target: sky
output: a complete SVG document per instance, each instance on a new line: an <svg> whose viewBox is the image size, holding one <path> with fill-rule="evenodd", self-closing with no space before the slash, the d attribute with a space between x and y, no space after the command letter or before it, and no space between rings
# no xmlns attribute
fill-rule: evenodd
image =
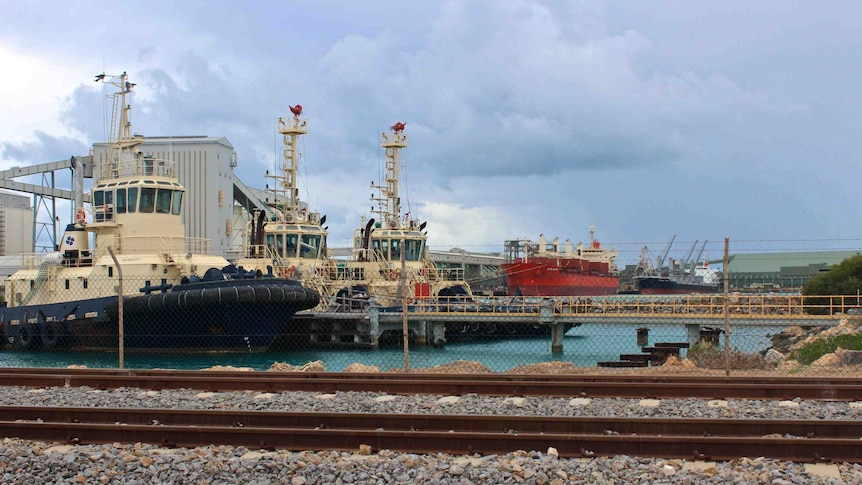
<svg viewBox="0 0 862 485"><path fill-rule="evenodd" d="M548 237L588 242L591 224L602 244L615 246L622 264L636 262L643 245L660 254L675 234L674 252L687 253L694 242L708 240L706 256L720 259L725 237L736 252L862 248L858 171L862 141L862 1L733 0L701 2L668 0L632 1L462 0L409 2L309 0L253 1L129 1L125 2L0 0L0 169L70 158L106 138L103 94L93 75L127 73L136 86L132 114L133 132L149 135L204 135L228 138L238 153L236 173L247 185L262 188L281 151L275 119L290 115L289 106L301 104L310 127L301 144L300 197L328 218L331 247L347 247L353 230L371 207L369 183L379 179L383 162L378 135L397 121L406 122L410 145L402 154L402 209L427 222L430 248L501 251L504 239Z"/></svg>

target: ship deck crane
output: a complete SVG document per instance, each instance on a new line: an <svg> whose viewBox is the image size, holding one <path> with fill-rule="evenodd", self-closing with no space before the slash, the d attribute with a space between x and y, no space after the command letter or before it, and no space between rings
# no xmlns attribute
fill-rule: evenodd
<svg viewBox="0 0 862 485"><path fill-rule="evenodd" d="M663 267L665 261L668 255L672 245L677 235L674 235L668 244L664 252L661 257L657 259L656 267L657 271L661 271Z"/></svg>

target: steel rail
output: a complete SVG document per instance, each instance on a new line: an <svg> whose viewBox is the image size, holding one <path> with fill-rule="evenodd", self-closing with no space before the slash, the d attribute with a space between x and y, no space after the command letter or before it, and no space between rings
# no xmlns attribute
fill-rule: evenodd
<svg viewBox="0 0 862 485"><path fill-rule="evenodd" d="M559 376L547 376L540 378L530 375L500 379L484 375L456 378L441 374L430 374L421 378L413 374L351 374L318 375L312 378L296 373L255 373L241 372L223 375L177 371L162 374L78 373L57 369L56 374L25 372L0 372L0 383L6 386L49 387L77 387L84 386L101 389L128 387L148 389L193 389L211 391L250 391L273 392L299 391L314 392L385 392L391 394L434 394L453 395L476 394L494 396L594 397L641 398L678 398L687 397L713 399L743 398L748 399L788 399L800 398L809 400L854 401L862 400L862 380L836 383L776 379L767 382L752 380L737 382L729 379L685 380L666 378L660 380L628 378L622 380L593 378L567 380Z"/></svg>
<svg viewBox="0 0 862 485"><path fill-rule="evenodd" d="M88 409L84 411L30 408L10 409L2 412L21 413L15 421L0 420L0 434L26 439L65 442L75 444L126 442L147 442L169 447L189 447L218 444L264 449L313 450L317 449L358 450L361 444L376 450L387 449L396 451L422 453L505 453L517 450L542 451L554 446L562 457L609 456L621 454L675 458L727 460L750 455L797 461L862 461L862 442L859 438L859 424L842 421L716 420L631 419L444 415L378 415L201 411ZM111 419L126 419L132 422L104 422ZM23 420L38 414L41 421ZM80 422L51 422L53 418ZM148 424L134 424L143 420L150 420ZM184 424L162 424L171 421ZM202 424L211 421L222 424Z"/></svg>
<svg viewBox="0 0 862 485"><path fill-rule="evenodd" d="M240 377L248 379L269 379L283 377L306 379L310 380L335 378L345 380L389 380L395 377L408 377L413 380L437 380L444 376L448 380L469 381L479 379L498 382L542 381L561 382L637 382L709 383L724 382L740 384L800 384L849 385L862 384L862 377L818 376L772 376L768 375L750 376L701 375L633 374L620 373L514 374L493 373L489 374L409 372L411 373L393 372L367 373L349 372L266 371L254 372L235 370L201 370L80 368L0 367L0 378L8 374L62 375L133 376L174 376L201 377Z"/></svg>
<svg viewBox="0 0 862 485"><path fill-rule="evenodd" d="M142 425L166 425L248 427L282 427L320 429L363 429L495 432L519 433L524 432L642 435L759 436L774 434L803 438L862 438L862 421L855 420L785 419L767 419L647 418L615 417L491 415L339 413L272 411L131 408L10 406L0 406L0 422L31 421L66 423L118 423Z"/></svg>

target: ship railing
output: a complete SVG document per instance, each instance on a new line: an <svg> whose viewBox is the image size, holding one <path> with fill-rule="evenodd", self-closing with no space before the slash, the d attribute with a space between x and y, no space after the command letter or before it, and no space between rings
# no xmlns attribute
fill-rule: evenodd
<svg viewBox="0 0 862 485"><path fill-rule="evenodd" d="M40 267L43 261L44 261L48 258L50 253L40 252L30 252L26 253L20 253L21 263L21 269L36 269Z"/></svg>
<svg viewBox="0 0 862 485"><path fill-rule="evenodd" d="M92 217L93 222L114 222L114 208L112 204L105 204L98 206L92 206L92 212L93 216Z"/></svg>
<svg viewBox="0 0 862 485"><path fill-rule="evenodd" d="M361 266L356 266L349 264L339 265L335 270L334 280L342 282L361 282L365 281L365 268Z"/></svg>
<svg viewBox="0 0 862 485"><path fill-rule="evenodd" d="M127 159L118 159L103 161L100 165L99 179L97 183L107 179L114 179L124 177L143 177L150 176L175 178L176 162L166 159L157 158L146 155L141 155L136 157Z"/></svg>
<svg viewBox="0 0 862 485"><path fill-rule="evenodd" d="M282 258L274 249L267 245L259 244L257 245L245 245L245 256L251 258L258 258L276 261Z"/></svg>
<svg viewBox="0 0 862 485"><path fill-rule="evenodd" d="M448 281L463 281L464 279L465 273L463 268L444 268L436 267L436 279Z"/></svg>

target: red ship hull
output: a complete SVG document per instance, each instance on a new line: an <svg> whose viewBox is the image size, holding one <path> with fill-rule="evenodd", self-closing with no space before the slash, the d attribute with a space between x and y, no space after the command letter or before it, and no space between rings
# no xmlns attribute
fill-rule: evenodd
<svg viewBox="0 0 862 485"><path fill-rule="evenodd" d="M506 278L509 296L590 296L611 295L617 293L620 278L609 273L609 265L605 262L591 262L581 259L532 258L527 262L504 263L501 267Z"/></svg>

